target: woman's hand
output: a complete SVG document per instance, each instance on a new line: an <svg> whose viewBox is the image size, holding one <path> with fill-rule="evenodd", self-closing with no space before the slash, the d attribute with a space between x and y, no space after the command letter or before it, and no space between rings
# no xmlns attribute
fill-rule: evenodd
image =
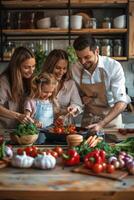
<svg viewBox="0 0 134 200"><path fill-rule="evenodd" d="M23 114L17 114L17 117L16 117L19 122L24 123L30 123L28 122L34 123L34 121L29 115Z"/></svg>
<svg viewBox="0 0 134 200"><path fill-rule="evenodd" d="M73 116L76 116L77 114L78 109L70 106L67 108L68 113Z"/></svg>

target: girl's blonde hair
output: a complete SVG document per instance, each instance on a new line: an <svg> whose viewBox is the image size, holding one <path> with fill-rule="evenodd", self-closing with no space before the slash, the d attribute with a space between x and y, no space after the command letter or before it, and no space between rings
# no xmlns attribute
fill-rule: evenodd
<svg viewBox="0 0 134 200"><path fill-rule="evenodd" d="M42 73L38 76L35 76L32 80L31 85L31 89L30 98L40 98L42 90L42 86L45 84L46 85L50 85L55 86L56 89L58 83L54 76L53 75L53 74L48 73L44 72L46 73ZM50 98L48 99L53 100L55 97L55 89Z"/></svg>

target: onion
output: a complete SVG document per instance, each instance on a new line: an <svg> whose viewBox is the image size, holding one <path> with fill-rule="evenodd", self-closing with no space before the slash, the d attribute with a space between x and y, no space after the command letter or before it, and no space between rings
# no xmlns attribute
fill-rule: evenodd
<svg viewBox="0 0 134 200"><path fill-rule="evenodd" d="M123 160L124 160L125 164L129 163L127 162L132 162L133 160L131 157L125 156Z"/></svg>
<svg viewBox="0 0 134 200"><path fill-rule="evenodd" d="M122 151L118 154L124 156L128 154L124 151Z"/></svg>
<svg viewBox="0 0 134 200"><path fill-rule="evenodd" d="M124 160L120 159L119 158L120 168L124 168L125 164Z"/></svg>
<svg viewBox="0 0 134 200"><path fill-rule="evenodd" d="M129 154L125 155L133 160L134 159L132 155Z"/></svg>
<svg viewBox="0 0 134 200"><path fill-rule="evenodd" d="M5 146L5 153L7 157L12 158L13 156L13 152L11 148L7 146Z"/></svg>
<svg viewBox="0 0 134 200"><path fill-rule="evenodd" d="M113 161L117 161L117 158L115 156L110 156L112 157L109 157L108 162L110 165Z"/></svg>
<svg viewBox="0 0 134 200"><path fill-rule="evenodd" d="M133 161L128 163L127 166L127 168L130 174L134 175L134 159Z"/></svg>
<svg viewBox="0 0 134 200"><path fill-rule="evenodd" d="M126 155L123 155L119 154L118 159L119 159L123 160L125 156Z"/></svg>
<svg viewBox="0 0 134 200"><path fill-rule="evenodd" d="M120 167L120 162L117 160L113 160L112 163L116 169Z"/></svg>

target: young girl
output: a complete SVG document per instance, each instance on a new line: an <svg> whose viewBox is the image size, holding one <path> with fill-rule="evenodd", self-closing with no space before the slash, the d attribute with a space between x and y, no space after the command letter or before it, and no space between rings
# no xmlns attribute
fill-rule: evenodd
<svg viewBox="0 0 134 200"><path fill-rule="evenodd" d="M57 86L57 82L53 75L48 73L43 73L38 76L40 77L35 77L32 82L31 91L31 93L28 99L26 100L24 108L25 112L26 115L31 117L34 118L35 122L38 127L44 128L53 124L54 120L54 115L59 112L59 107L54 95L56 86ZM44 143L45 137L43 133L40 133L37 143L40 144Z"/></svg>

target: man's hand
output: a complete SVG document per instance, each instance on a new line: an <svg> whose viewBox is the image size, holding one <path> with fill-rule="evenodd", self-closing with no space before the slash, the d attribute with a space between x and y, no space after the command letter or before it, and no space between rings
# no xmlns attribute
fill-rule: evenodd
<svg viewBox="0 0 134 200"><path fill-rule="evenodd" d="M84 96L83 95L82 100L85 106L86 105L89 103L90 103L91 99L88 98L90 97Z"/></svg>
<svg viewBox="0 0 134 200"><path fill-rule="evenodd" d="M101 124L102 123L96 123L92 124L86 127L86 128L90 129L91 132L98 132L103 128Z"/></svg>

